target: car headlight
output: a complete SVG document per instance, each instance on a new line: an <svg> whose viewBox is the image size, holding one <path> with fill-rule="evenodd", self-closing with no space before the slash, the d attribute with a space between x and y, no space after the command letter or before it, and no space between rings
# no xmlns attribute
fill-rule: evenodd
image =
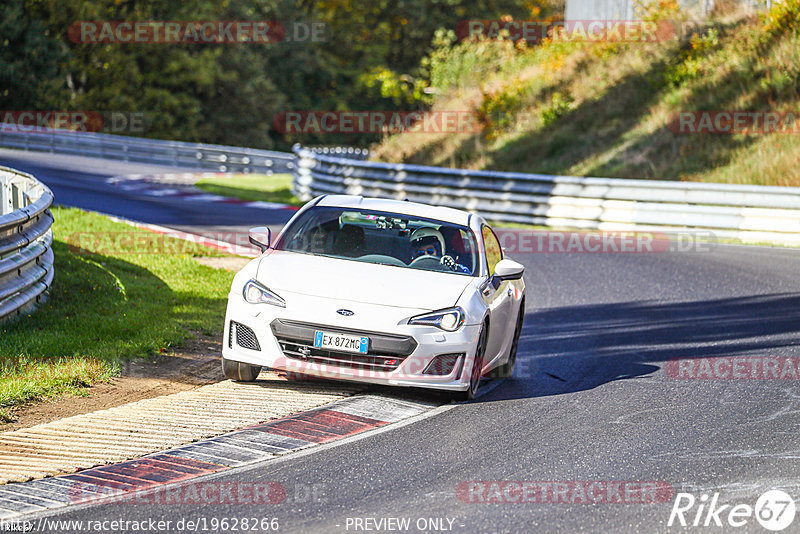
<svg viewBox="0 0 800 534"><path fill-rule="evenodd" d="M243 292L243 297L248 303L257 304L265 303L281 307L285 307L285 300L266 287L255 280L250 280L244 285Z"/></svg>
<svg viewBox="0 0 800 534"><path fill-rule="evenodd" d="M407 323L411 325L421 325L434 326L446 331L452 332L457 330L463 325L465 318L465 313L463 309L459 307L455 307L413 317Z"/></svg>

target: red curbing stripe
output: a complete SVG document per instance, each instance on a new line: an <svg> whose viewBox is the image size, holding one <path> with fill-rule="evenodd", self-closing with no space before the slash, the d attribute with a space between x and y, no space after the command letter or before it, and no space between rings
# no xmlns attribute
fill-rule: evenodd
<svg viewBox="0 0 800 534"><path fill-rule="evenodd" d="M323 443L353 435L387 424L381 421L360 417L361 421L356 421L333 410L321 409L280 420L267 423L253 427L254 429L280 435L302 439L316 443Z"/></svg>
<svg viewBox="0 0 800 534"><path fill-rule="evenodd" d="M284 421L273 426L255 429L272 434L301 440L313 443L322 443L329 440L332 436L329 434L319 432L312 430L304 429L302 425L293 424L293 422L288 421Z"/></svg>
<svg viewBox="0 0 800 534"><path fill-rule="evenodd" d="M191 476L186 473L158 466L158 464L144 457L143 459L125 462L93 469L92 471L104 473L110 473L115 475L129 477L149 482L164 483L164 484L179 481Z"/></svg>
<svg viewBox="0 0 800 534"><path fill-rule="evenodd" d="M267 445L279 450L278 454L307 447L311 445L331 442L387 425L391 422L338 411L334 402L329 408L323 407L252 426L223 435L236 442L238 433L243 436L238 443L228 444L223 440L211 438L139 458L105 466L94 467L52 479L52 487L67 487L62 504L73 504L118 499L125 503L130 498L136 499L138 492L158 491L159 487L181 483L210 474L228 470L237 464L269 459L274 454L259 447L247 448L248 440L255 445ZM192 454L232 461L225 465L191 457ZM274 500L270 489L270 502L282 502L285 498L285 487L284 493ZM44 491L42 498L52 500L52 491ZM16 516L26 512L10 511ZM340 404L343 410L348 404ZM386 412L383 408L375 413Z"/></svg>
<svg viewBox="0 0 800 534"><path fill-rule="evenodd" d="M366 424L372 424L378 426L388 424L388 422L376 419L339 411L334 408L329 409L320 409L319 411L329 415L335 416L342 419Z"/></svg>
<svg viewBox="0 0 800 534"><path fill-rule="evenodd" d="M210 462L204 462L200 460L194 460L190 458L183 458L179 456L174 456L168 453L162 454L155 454L152 456L148 456L148 458L157 462L162 462L175 468L181 466L196 470L203 474L214 473L227 468L223 465L213 464Z"/></svg>
<svg viewBox="0 0 800 534"><path fill-rule="evenodd" d="M156 466L164 469L187 474L193 476L199 476L216 472L224 468L223 466L197 461L193 462L196 464L207 464L205 465L186 465L190 462L181 462L175 460L189 460L173 456L164 455L160 457L153 456L146 458L153 462Z"/></svg>
<svg viewBox="0 0 800 534"><path fill-rule="evenodd" d="M330 410L324 409L313 412L298 415L297 418L303 420L319 425L329 431L346 436L386 424L386 423L377 420L359 421L355 421L344 418L341 413Z"/></svg>
<svg viewBox="0 0 800 534"><path fill-rule="evenodd" d="M343 428L345 427L332 426L316 421L307 419L303 417L298 417L294 420L301 425L307 425L307 428L311 430L315 430L323 433L327 435L331 435L337 438L346 436L353 431ZM361 430L355 429L356 433Z"/></svg>
<svg viewBox="0 0 800 534"><path fill-rule="evenodd" d="M164 454L157 458L144 458L85 470L73 475L60 478L74 484L70 497L73 502L79 502L93 497L84 494L89 490L99 490L104 497L148 489L164 485L183 481L219 471L226 467Z"/></svg>

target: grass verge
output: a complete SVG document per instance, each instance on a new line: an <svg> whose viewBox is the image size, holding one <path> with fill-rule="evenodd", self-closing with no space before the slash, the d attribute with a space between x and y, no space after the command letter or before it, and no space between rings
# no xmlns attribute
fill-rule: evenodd
<svg viewBox="0 0 800 534"><path fill-rule="evenodd" d="M481 132L448 133L408 132L390 136L372 150L372 157L384 161L440 165L466 168L567 175L679 180L766 185L800 186L800 173L796 164L800 143L796 126L800 87L800 0L786 0L759 14L724 9L721 2L710 19L697 23L673 0L643 3L636 19L674 21L678 29L671 38L658 42L585 42L556 39L529 46L509 40L456 40L454 35L434 49L430 58L432 86L436 88L433 110L472 110ZM712 128L677 129L678 114L710 111L778 112L788 114L781 127L764 134L761 127L740 128L738 133L711 133Z"/></svg>
<svg viewBox="0 0 800 534"><path fill-rule="evenodd" d="M55 278L49 299L33 314L0 325L0 420L10 418L9 407L63 393L81 394L90 384L110 380L118 371L123 360L166 352L169 347L186 339L194 332L221 336L227 292L234 273L201 265L192 256L221 255L207 248L111 221L105 216L70 208L54 208L54 230Z"/></svg>
<svg viewBox="0 0 800 534"><path fill-rule="evenodd" d="M304 204L291 193L292 174L284 174L267 175L262 174L241 174L227 177L211 178L201 180L194 185L199 188L209 193L250 201L260 201L300 206Z"/></svg>

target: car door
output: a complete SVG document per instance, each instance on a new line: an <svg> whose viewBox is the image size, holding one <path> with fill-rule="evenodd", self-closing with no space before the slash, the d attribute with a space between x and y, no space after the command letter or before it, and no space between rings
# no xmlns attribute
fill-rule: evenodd
<svg viewBox="0 0 800 534"><path fill-rule="evenodd" d="M495 267L499 261L503 259L503 253L498 238L490 227L484 224L481 230L484 246L484 252L488 269L489 278L482 290L482 294L490 310L490 324L486 354L484 360L485 365L493 364L499 358L505 354L511 342L511 337L508 333L511 314L513 288L510 281L498 281L493 277Z"/></svg>

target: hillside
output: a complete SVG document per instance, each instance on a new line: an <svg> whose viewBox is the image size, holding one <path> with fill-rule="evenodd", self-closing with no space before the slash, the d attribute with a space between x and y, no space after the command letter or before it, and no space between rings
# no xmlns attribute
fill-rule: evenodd
<svg viewBox="0 0 800 534"><path fill-rule="evenodd" d="M472 168L576 175L800 186L800 142L797 137L800 130L800 0L788 0L766 13L718 12L702 23L692 22L670 2L663 0L641 15L644 20L669 21L677 29L673 37L656 42L579 42L573 39L549 39L532 46L506 39L485 39L456 42L454 34L438 34L439 43L429 58L432 85L436 93L432 110L469 110L476 114L481 127L480 133L405 133L393 135L372 149L375 159ZM771 112L782 114L757 116L738 125L742 133L710 133L699 120L683 129L701 126L696 133L676 131L678 113L708 111L712 121L723 111Z"/></svg>

